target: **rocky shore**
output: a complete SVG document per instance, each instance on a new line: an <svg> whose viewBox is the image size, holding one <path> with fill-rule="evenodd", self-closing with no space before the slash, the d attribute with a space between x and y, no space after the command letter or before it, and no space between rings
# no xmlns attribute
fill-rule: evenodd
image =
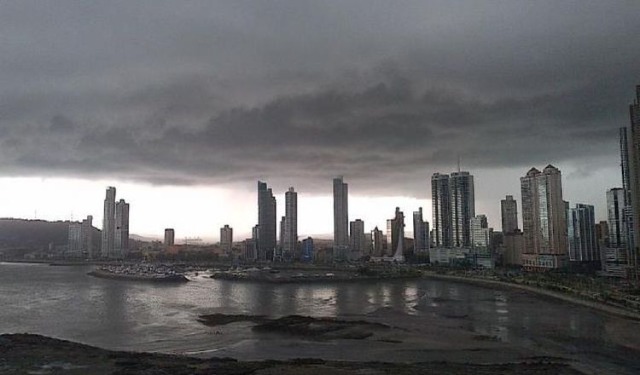
<svg viewBox="0 0 640 375"><path fill-rule="evenodd" d="M315 269L262 269L250 268L250 269L219 271L212 274L210 278L217 279L239 281L262 282L279 284L298 283L348 282L367 281L375 281L395 279L399 279L416 278L422 276L419 271L407 268L397 269L374 270L368 269L355 269L351 270L337 269L328 272Z"/></svg>
<svg viewBox="0 0 640 375"><path fill-rule="evenodd" d="M101 278L135 281L159 282L163 283L167 282L172 283L178 282L177 283L190 281L185 276L168 269L161 269L136 266L138 267L128 266L109 266L95 269L87 274L88 275Z"/></svg>
<svg viewBox="0 0 640 375"><path fill-rule="evenodd" d="M302 337L306 339L325 340L350 339L360 340L369 338L382 331L387 331L392 328L385 324L360 320L342 320L334 318L317 318L305 316L294 315L277 318L268 318L263 316L247 315L236 315L213 314L200 316L199 321L205 325L213 327L243 321L251 322L257 324L251 328L255 332L262 332L280 334ZM394 340L388 339L379 336L379 340L390 342Z"/></svg>
<svg viewBox="0 0 640 375"><path fill-rule="evenodd" d="M15 374L95 374L99 375L116 374L144 374L148 375L163 374L184 375L189 374L248 375L329 374L333 375L366 374L441 374L459 375L463 374L494 375L521 374L525 375L544 374L572 375L582 373L572 368L568 364L556 361L552 358L541 357L534 361L515 363L472 364L467 363L437 362L404 363L328 361L320 359L298 359L286 361L249 361L243 362L227 358L217 358L203 359L165 354L110 351L68 341L30 334L0 334L0 373Z"/></svg>

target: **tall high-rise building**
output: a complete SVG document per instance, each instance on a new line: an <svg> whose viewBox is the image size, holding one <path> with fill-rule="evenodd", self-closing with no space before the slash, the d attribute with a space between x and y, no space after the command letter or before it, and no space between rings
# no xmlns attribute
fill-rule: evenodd
<svg viewBox="0 0 640 375"><path fill-rule="evenodd" d="M221 248L225 255L229 255L232 253L233 241L233 229L228 225L223 225L225 226L220 228L220 244Z"/></svg>
<svg viewBox="0 0 640 375"><path fill-rule="evenodd" d="M334 246L333 257L334 261L341 261L346 260L349 241L348 231L349 227L348 212L348 186L345 182L344 184L342 176L337 178L333 179L333 195L334 217Z"/></svg>
<svg viewBox="0 0 640 375"><path fill-rule="evenodd" d="M390 231L387 235L391 237L390 242L389 254L393 256L394 259L400 261L404 261L405 257L404 230L405 225L404 222L404 215L402 211L400 211L399 207L396 207L394 219L391 219L390 224Z"/></svg>
<svg viewBox="0 0 640 375"><path fill-rule="evenodd" d="M372 233L370 232L365 232L364 234L365 240L365 244L363 252L363 256L369 256L367 257L373 256L373 240Z"/></svg>
<svg viewBox="0 0 640 375"><path fill-rule="evenodd" d="M527 268L539 268L546 269L566 267L568 246L567 239L566 207L562 197L561 171L549 164L542 172L533 167L521 180L524 249L524 253L522 257L523 265Z"/></svg>
<svg viewBox="0 0 640 375"><path fill-rule="evenodd" d="M609 230L608 221L600 221L600 222L596 224L595 229L596 227L596 239L600 248L609 247Z"/></svg>
<svg viewBox="0 0 640 375"><path fill-rule="evenodd" d="M413 211L413 221L414 243L414 249L416 255L428 255L430 245L429 230L429 223L423 220L423 211L421 206L418 211Z"/></svg>
<svg viewBox="0 0 640 375"><path fill-rule="evenodd" d="M257 243L255 239L253 238L248 238L250 239L245 239L242 244L243 246L243 255L245 260L247 261L251 261L252 262L257 260Z"/></svg>
<svg viewBox="0 0 640 375"><path fill-rule="evenodd" d="M506 233L503 240L504 244L503 257L503 264L509 266L513 265L520 266L522 265L522 255L524 251L524 247L523 234L521 231L517 230L511 233Z"/></svg>
<svg viewBox="0 0 640 375"><path fill-rule="evenodd" d="M595 215L594 206L583 204L576 204L576 208L569 208L567 211L567 223L569 250L569 260L575 262L599 262L600 257L598 247L596 236L595 221Z"/></svg>
<svg viewBox="0 0 640 375"><path fill-rule="evenodd" d="M479 250L488 251L490 244L490 230L488 226L488 221L486 215L477 215L470 220L471 240L471 247Z"/></svg>
<svg viewBox="0 0 640 375"><path fill-rule="evenodd" d="M640 257L638 246L640 240L634 237L640 237L640 85L636 85L636 97L629 107L630 121L630 136L628 140L628 148L630 191L630 202L633 214L632 217L632 248L629 249L629 262L631 270L630 274L636 283L640 282L640 274L638 258Z"/></svg>
<svg viewBox="0 0 640 375"><path fill-rule="evenodd" d="M68 230L68 245L67 250L65 253L65 257L82 257L82 224L77 222L70 222Z"/></svg>
<svg viewBox="0 0 640 375"><path fill-rule="evenodd" d="M276 249L274 256L274 261L283 261L283 252L285 233L285 227L286 217L282 215L281 219L279 229L280 227L279 234L279 242L278 240L279 245Z"/></svg>
<svg viewBox="0 0 640 375"><path fill-rule="evenodd" d="M165 247L174 246L175 242L175 230L172 228L166 228L164 234L164 243Z"/></svg>
<svg viewBox="0 0 640 375"><path fill-rule="evenodd" d="M258 181L258 234L257 238L258 260L265 261L265 260L272 261L276 247L276 200L272 193L272 189L268 187L265 182Z"/></svg>
<svg viewBox="0 0 640 375"><path fill-rule="evenodd" d="M624 207L623 224L625 228L624 231L627 237L626 243L628 252L631 253L635 246L634 223L632 197L629 147L629 142L627 128L622 126L619 130L619 134L621 162L622 188L624 191ZM632 254L627 254L628 259L632 259Z"/></svg>
<svg viewBox="0 0 640 375"><path fill-rule="evenodd" d="M628 249L628 243L627 228L624 221L625 215L625 190L622 188L613 188L606 191L608 227L608 246L612 248L619 248Z"/></svg>
<svg viewBox="0 0 640 375"><path fill-rule="evenodd" d="M376 257L380 257L384 255L385 251L386 243L386 239L383 233L383 231L379 230L377 226L376 226L371 233L372 241L372 256Z"/></svg>
<svg viewBox="0 0 640 375"><path fill-rule="evenodd" d="M433 242L435 247L452 247L452 223L450 196L450 185L449 176L445 174L434 173L431 179L433 216Z"/></svg>
<svg viewBox="0 0 640 375"><path fill-rule="evenodd" d="M296 255L298 242L297 219L297 194L292 186L288 190L285 194L285 216L283 236L283 257L288 260L292 260Z"/></svg>
<svg viewBox="0 0 640 375"><path fill-rule="evenodd" d="M393 219L388 219L386 222L385 240L385 251L383 255L386 256L393 255L394 251L393 248L392 238L393 239L392 233L393 229L393 223L394 225Z"/></svg>
<svg viewBox="0 0 640 375"><path fill-rule="evenodd" d="M501 208L502 228L502 232L505 234L512 233L518 230L517 202L512 195L507 195L505 199L501 200Z"/></svg>
<svg viewBox="0 0 640 375"><path fill-rule="evenodd" d="M112 257L121 259L127 256L129 248L129 214L130 206L124 199L120 199L116 204L115 209L115 222L114 245L114 253Z"/></svg>
<svg viewBox="0 0 640 375"><path fill-rule="evenodd" d="M355 260L360 259L364 255L366 247L366 240L364 228L364 223L361 219L357 219L350 222L350 246L349 257L351 260Z"/></svg>
<svg viewBox="0 0 640 375"><path fill-rule="evenodd" d="M304 262L313 262L314 258L314 243L312 237L308 237L302 241L302 251L301 260Z"/></svg>
<svg viewBox="0 0 640 375"><path fill-rule="evenodd" d="M437 247L470 247L471 243L470 236L470 221L475 215L475 205L474 182L473 176L468 172L457 171L449 175L434 173L431 179L432 193L434 235L433 243Z"/></svg>
<svg viewBox="0 0 640 375"><path fill-rule="evenodd" d="M475 205L474 182L473 176L466 172L453 172L450 177L451 209L453 247L470 247L471 243L470 236L470 221L475 215Z"/></svg>
<svg viewBox="0 0 640 375"><path fill-rule="evenodd" d="M101 249L101 256L105 258L112 256L114 248L115 222L115 205L116 187L107 187L106 196L104 202L102 234Z"/></svg>
<svg viewBox="0 0 640 375"><path fill-rule="evenodd" d="M93 219L93 215L88 215L87 218L82 221L81 226L81 241L83 248L83 252L86 253L88 257L92 259L97 257L99 255L94 252L93 241L93 225L92 223Z"/></svg>
<svg viewBox="0 0 640 375"><path fill-rule="evenodd" d="M620 156L620 161L622 181L622 188L625 192L625 205L631 205L631 179L629 165L629 141L628 136L627 127L620 127L619 130Z"/></svg>

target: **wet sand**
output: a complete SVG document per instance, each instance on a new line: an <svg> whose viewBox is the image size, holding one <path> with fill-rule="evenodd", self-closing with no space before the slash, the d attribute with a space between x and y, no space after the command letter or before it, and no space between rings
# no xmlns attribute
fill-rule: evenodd
<svg viewBox="0 0 640 375"><path fill-rule="evenodd" d="M411 363L363 362L328 361L320 359L300 359L284 361L238 361L231 359L200 359L182 356L151 353L120 352L110 351L76 343L35 335L0 335L0 372L16 374L98 374L171 374L175 375L190 374L253 374L257 375L278 374L328 374L332 375L367 374L404 374L431 373L456 375L463 374L493 375L530 374L548 374L571 375L582 373L561 362L546 358L519 363L505 363L486 365L451 363L444 361Z"/></svg>
<svg viewBox="0 0 640 375"><path fill-rule="evenodd" d="M567 294L534 287L530 286L494 280L490 280L470 277L465 277L450 275L445 275L433 273L423 273L424 278L438 279L484 286L495 288L509 288L522 290L540 295L557 299L587 307L611 314L617 316L636 320L640 320L640 313L602 303L587 300Z"/></svg>

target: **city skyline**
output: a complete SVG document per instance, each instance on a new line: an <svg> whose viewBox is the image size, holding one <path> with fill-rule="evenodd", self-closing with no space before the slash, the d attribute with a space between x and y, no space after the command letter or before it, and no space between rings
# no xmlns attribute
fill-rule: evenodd
<svg viewBox="0 0 640 375"><path fill-rule="evenodd" d="M640 121L640 0L507 0L369 0L57 1L0 1L0 272L1 372L206 373L310 373L342 375L371 373L640 374Z"/></svg>
<svg viewBox="0 0 640 375"><path fill-rule="evenodd" d="M359 207L358 214L367 223L366 230L370 231L376 226L384 229L388 218L393 216L393 212L397 206L406 211L413 211L424 205L425 217L434 230L431 213L432 203L431 199L419 199L415 197L368 197L349 192L350 208L353 201ZM305 209L302 213L304 232L299 232L299 237L313 236L326 239L333 238L333 226L330 218L333 214L327 209L326 204L332 204L333 196L309 194L302 191L302 205ZM247 202L246 207L241 216L236 212L236 220L228 220L224 218L234 217L234 209L223 212L231 215L219 215L212 227L208 223L204 225L207 229L200 231L189 231L179 225L172 225L176 228L176 243L180 243L183 237L199 236L210 242L220 241L217 234L219 227L228 223L238 231L238 239L247 237L251 237L251 228L254 224L250 212L257 210L252 202ZM95 219L95 224L99 226L102 221L102 212L86 210L68 210L68 206L59 211L70 213L65 217L54 215L46 217L40 216L31 210L25 211L23 216L17 215L0 215L4 217L12 217L30 219L42 219L54 221L61 220L73 220L76 216L78 221L82 216L92 215ZM164 230L168 223L184 222L185 218L176 218L173 212L167 212L167 220L161 219L156 222L157 232L151 231L135 231L136 225L131 234L152 238L162 239ZM501 230L501 215L500 198L492 204L483 205L475 211L485 213L488 218L490 226L496 230ZM148 197L154 197L159 198L166 193L148 194L149 190L163 190L167 188L146 186L137 187L136 207L140 203L146 202L147 210L151 211L159 202ZM604 221L608 219L606 192L609 188L621 186L621 182L617 184L610 184L601 194L600 201L595 203L585 202L596 206L596 221ZM311 212L322 211L323 207L325 212L324 219L325 223L324 230L317 231L309 230L309 224L317 221L317 216ZM286 189L273 193L276 198L278 216L285 211L285 197ZM515 179L510 183L516 190L510 191L508 195L512 195L515 201L520 204L519 182ZM180 199L187 197L193 188L185 188L183 195L176 195L175 207L176 211L180 210ZM76 191L71 195L75 196L87 194L86 190ZM371 210L370 202L375 202L380 209ZM255 191L245 193L255 200ZM226 191L220 198L219 202L226 200ZM199 187L194 190L207 191L207 187ZM579 201L569 196L570 203L575 203ZM563 187L568 177L563 176ZM44 181L35 181L34 187ZM426 188L426 195L430 195L430 189ZM135 213L145 216L145 211ZM428 185L428 177L425 177L425 185ZM521 226L521 215L518 215L518 220ZM326 189L330 190L330 179ZM482 175L478 184L482 185ZM408 228L408 232L412 233L412 228ZM92 206L96 206L95 202L91 201ZM37 216L29 216L33 212ZM118 184L118 191L122 190Z"/></svg>
<svg viewBox="0 0 640 375"><path fill-rule="evenodd" d="M300 194L299 235L333 233L324 208L332 202L326 181L343 174L353 192L349 211L369 225L383 227L397 205L407 214L422 206L430 219L428 177L435 172L455 170L458 161L476 177L476 211L487 215L491 227L500 228L498 200L509 194L519 201L517 179L532 166L552 163L563 170L565 194L572 201L594 205L598 221L606 218L604 191L620 184L617 128L629 125L629 110L640 75L640 51L630 48L640 36L640 26L635 20L638 4L583 2L578 13L572 4L547 4L516 1L497 7L491 3L471 2L457 7L431 2L413 2L397 6L381 3L363 5L357 1L334 4L304 4L287 0L272 5L218 2L179 8L170 4L90 4L85 8L63 0L47 6L0 4L0 19L7 41L0 48L5 63L0 73L1 122L0 185L5 195L0 202L0 216L62 220L92 215L101 222L100 192L107 186L117 186L136 205L130 233L160 236L164 227L174 227L178 236L216 237L219 226L230 223L241 237L249 236L256 207L252 207L255 180L267 181L276 193L279 213L284 190L293 185ZM381 212L372 214L366 207L375 204ZM318 212L319 220L304 212Z"/></svg>

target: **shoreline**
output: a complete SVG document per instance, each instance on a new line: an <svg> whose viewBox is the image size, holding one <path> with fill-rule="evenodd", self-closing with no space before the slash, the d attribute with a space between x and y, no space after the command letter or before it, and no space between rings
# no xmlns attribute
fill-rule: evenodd
<svg viewBox="0 0 640 375"><path fill-rule="evenodd" d="M369 282L373 282L408 279L418 279L422 277L419 275L402 275L383 277L368 276L350 277L335 276L331 277L322 276L318 277L307 277L295 278L289 277L273 278L258 276L241 277L214 275L210 275L210 279L236 282L253 283L284 284L303 284L326 283L346 283Z"/></svg>
<svg viewBox="0 0 640 375"><path fill-rule="evenodd" d="M255 373L260 374L341 374L384 373L431 373L455 375L474 373L503 375L522 374L560 374L564 375L583 374L583 372L573 368L569 362L561 358L544 357L524 359L516 361L482 363L446 361L420 361L405 363L396 363L381 361L361 361L327 360L319 358L300 358L285 360L253 360L243 361L232 358L214 358L202 359L185 355L167 354L151 352L115 351L70 341L33 334L0 334L0 353L3 358L1 369L11 373L59 373L82 374L87 373L104 374L121 373L134 374L138 373L151 374L193 374L197 375L214 374L226 375Z"/></svg>
<svg viewBox="0 0 640 375"><path fill-rule="evenodd" d="M536 294L561 300L567 302L579 305L620 317L640 321L640 313L632 311L619 307L599 302L588 300L562 293L543 289L527 285L518 284L495 280L490 280L472 277L457 276L423 272L423 278L428 279L437 279L477 285L517 289Z"/></svg>
<svg viewBox="0 0 640 375"><path fill-rule="evenodd" d="M86 274L88 275L99 278L119 280L132 281L152 282L157 283L184 283L190 281L183 275L175 275L159 277L153 277L136 275L120 274L98 270L94 270Z"/></svg>

